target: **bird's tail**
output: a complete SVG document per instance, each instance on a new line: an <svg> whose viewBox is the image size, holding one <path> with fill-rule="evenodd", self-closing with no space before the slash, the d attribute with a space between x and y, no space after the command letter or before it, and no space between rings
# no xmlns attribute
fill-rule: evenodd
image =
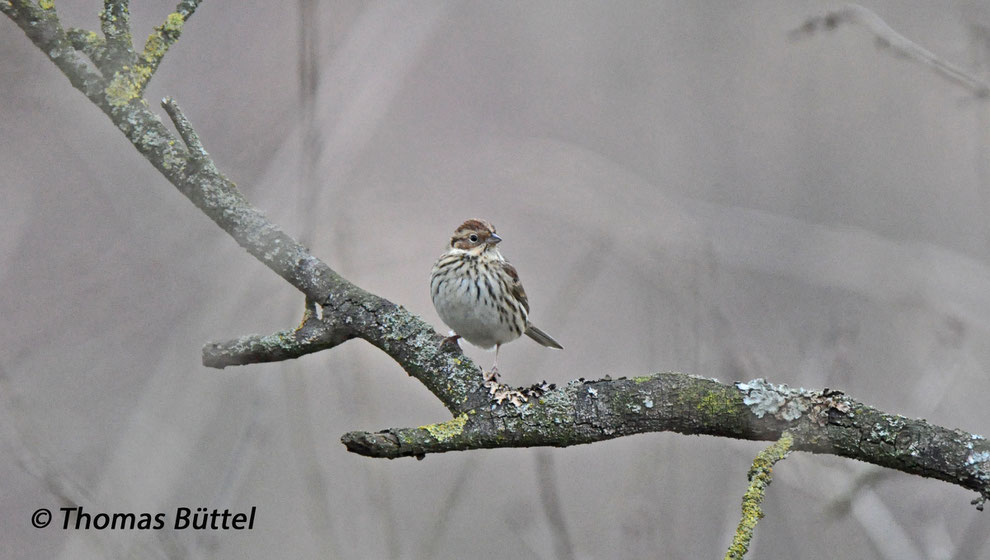
<svg viewBox="0 0 990 560"><path fill-rule="evenodd" d="M563 347L554 339L549 335L533 325L529 325L526 329L525 334L543 346L558 349L563 349Z"/></svg>

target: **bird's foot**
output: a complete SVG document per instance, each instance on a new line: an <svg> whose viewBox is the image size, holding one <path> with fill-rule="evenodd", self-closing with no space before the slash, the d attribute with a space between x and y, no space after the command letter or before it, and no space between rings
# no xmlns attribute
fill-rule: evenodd
<svg viewBox="0 0 990 560"><path fill-rule="evenodd" d="M483 372L484 380L487 385L490 382L497 384L497 380L499 376L499 373L496 367L493 366L490 372Z"/></svg>
<svg viewBox="0 0 990 560"><path fill-rule="evenodd" d="M461 337L455 333L451 332L451 335L443 339L438 345L438 349L448 344L452 344L456 347L460 348L459 347L458 341Z"/></svg>

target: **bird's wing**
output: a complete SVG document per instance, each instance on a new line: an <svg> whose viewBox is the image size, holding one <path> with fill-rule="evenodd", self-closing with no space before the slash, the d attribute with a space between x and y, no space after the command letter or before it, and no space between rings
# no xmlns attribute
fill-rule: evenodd
<svg viewBox="0 0 990 560"><path fill-rule="evenodd" d="M528 316L529 308L528 299L519 278L517 271L510 263L502 261L503 270L509 278L507 282L507 287L510 293L516 300L520 302Z"/></svg>

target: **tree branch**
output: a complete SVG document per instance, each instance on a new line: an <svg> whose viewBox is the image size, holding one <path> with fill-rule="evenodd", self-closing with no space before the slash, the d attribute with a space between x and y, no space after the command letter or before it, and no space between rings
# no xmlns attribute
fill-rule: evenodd
<svg viewBox="0 0 990 560"><path fill-rule="evenodd" d="M654 431L670 431L757 440L777 440L786 429L795 436L794 449L845 456L923 476L937 478L980 492L982 500L990 495L990 447L982 437L883 413L833 392L811 393L758 381L732 386L681 374L662 374L632 379L572 382L559 389L531 390L525 403L523 393L495 389L496 403L482 383L482 372L453 345L440 346L443 339L429 324L394 303L356 287L316 257L247 202L232 182L217 170L190 123L173 99L162 101L182 139L175 138L141 96L167 47L178 38L177 18L171 17L144 49L144 62L123 65L102 50L126 51L131 42L125 2L106 0L103 19L104 42L83 31L64 32L49 0L42 7L25 0L0 0L0 7L88 98L103 110L143 156L186 197L252 255L307 296L307 315L297 329L207 345L203 351L204 363L215 367L286 359L338 345L352 338L362 338L384 351L421 382L456 416L452 420L419 428L349 433L342 438L349 450L373 457L421 456L427 453L494 447L565 446ZM184 23L199 2L183 0L175 11ZM91 55L101 75L79 55ZM506 393L513 395L506 404L499 404Z"/></svg>
<svg viewBox="0 0 990 560"><path fill-rule="evenodd" d="M185 22L194 12L201 0L183 0L179 4L175 12L168 15L164 23L156 27L153 33L147 39L140 58L141 63L136 66L136 75L144 79L138 84L138 91L142 92L148 81L157 69L163 57L174 42L178 40Z"/></svg>
<svg viewBox="0 0 990 560"><path fill-rule="evenodd" d="M828 12L824 16L808 18L803 25L790 33L792 40L813 34L820 30L832 30L844 24L858 24L864 26L875 36L878 47L887 48L896 56L906 58L929 68L937 74L963 87L979 98L990 97L990 85L970 73L943 59L894 30L878 15L865 7L854 4L848 4L839 10Z"/></svg>
<svg viewBox="0 0 990 560"><path fill-rule="evenodd" d="M43 8L27 0L11 0L7 2L0 1L0 11L14 21L26 34L31 41L67 76L71 84L105 112L108 110L104 94L106 85L103 76L92 68L73 46L63 30L57 16L53 3L49 2Z"/></svg>
<svg viewBox="0 0 990 560"><path fill-rule="evenodd" d="M120 67L132 64L137 61L133 48L129 16L129 0L104 0L104 7L99 16L107 50L115 60L116 65Z"/></svg>
<svg viewBox="0 0 990 560"><path fill-rule="evenodd" d="M690 435L702 434L750 440L777 441L786 430L794 435L794 450L837 455L952 483L980 493L982 499L990 498L990 442L981 436L936 426L924 421L888 414L833 391L812 392L768 383L762 380L725 385L713 380L673 372L629 379L572 382L517 407L509 403L468 410L450 421L414 428L389 429L378 432L349 432L341 440L350 451L372 457L394 458L482 448L550 446L564 447L648 432L670 431Z"/></svg>
<svg viewBox="0 0 990 560"><path fill-rule="evenodd" d="M748 550L757 522L764 516L761 505L763 501L766 489L772 481L773 466L788 455L793 444L793 438L788 432L784 432L779 440L759 453L755 459L748 475L750 482L742 501L742 516L731 544L725 556L725 560L741 560Z"/></svg>

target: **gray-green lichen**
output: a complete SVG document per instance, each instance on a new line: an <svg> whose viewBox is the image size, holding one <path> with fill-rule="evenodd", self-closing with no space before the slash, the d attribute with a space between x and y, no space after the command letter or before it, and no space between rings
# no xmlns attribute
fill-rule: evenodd
<svg viewBox="0 0 990 560"><path fill-rule="evenodd" d="M141 99L143 89L153 73L153 68L142 65L125 66L115 73L105 91L107 102L113 107L119 108L127 105L135 99Z"/></svg>
<svg viewBox="0 0 990 560"><path fill-rule="evenodd" d="M802 390L793 390L784 384L774 385L761 378L744 383L740 382L734 385L743 393L743 401L758 418L762 418L767 414L778 417L784 420L791 421L798 419L807 408L801 400L796 398L801 395Z"/></svg>
<svg viewBox="0 0 990 560"><path fill-rule="evenodd" d="M835 411L853 417L855 413L852 409L852 403L840 392L827 389L821 392L808 391L802 388L792 389L785 384L775 385L763 379L757 379L746 382L738 382L734 385L743 395L743 402L759 419L768 414L778 419L790 422L796 421L804 415L821 426L828 421L829 411Z"/></svg>

